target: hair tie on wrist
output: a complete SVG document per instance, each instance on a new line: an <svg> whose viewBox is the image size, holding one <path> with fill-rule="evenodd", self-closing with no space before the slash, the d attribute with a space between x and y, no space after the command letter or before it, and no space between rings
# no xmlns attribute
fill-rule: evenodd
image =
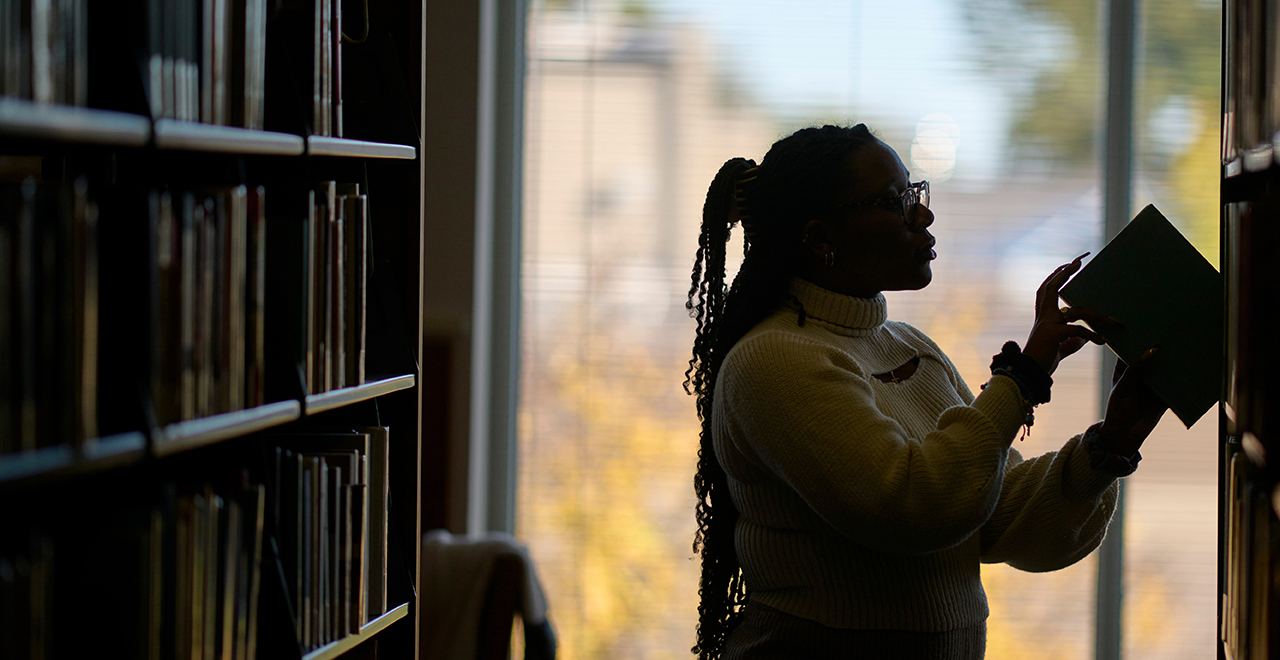
<svg viewBox="0 0 1280 660"><path fill-rule="evenodd" d="M994 356L991 365L992 375L1003 375L1014 380L1025 399L1033 406L1049 402L1052 379L1034 359L1024 354L1016 342L1008 341L1003 345L1001 353Z"/></svg>

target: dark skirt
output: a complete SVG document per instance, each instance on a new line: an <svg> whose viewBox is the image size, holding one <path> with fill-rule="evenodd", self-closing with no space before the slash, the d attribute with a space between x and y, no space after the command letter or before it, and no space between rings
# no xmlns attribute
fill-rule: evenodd
<svg viewBox="0 0 1280 660"><path fill-rule="evenodd" d="M794 616L756 602L747 605L744 617L728 638L723 656L726 660L854 659L863 658L882 660L982 660L985 654L986 636L986 622L973 627L938 633L894 630L867 630L831 628L810 620Z"/></svg>

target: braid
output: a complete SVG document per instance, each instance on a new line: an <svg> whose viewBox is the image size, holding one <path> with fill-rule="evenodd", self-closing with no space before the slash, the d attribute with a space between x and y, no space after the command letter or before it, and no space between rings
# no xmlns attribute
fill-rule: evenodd
<svg viewBox="0 0 1280 660"><path fill-rule="evenodd" d="M697 529L692 547L702 558L697 644L691 650L704 660L720 658L727 638L739 622L749 597L734 545L734 532L739 513L729 495L726 475L715 454L712 421L714 386L725 354L750 330L789 298L790 279L797 271L801 249L800 233L805 222L830 205L844 178L846 159L854 150L876 140L863 124L851 128L831 126L804 129L775 143L757 169L754 161L735 157L721 167L708 190L686 308L696 322L696 334L684 388L696 397L696 408L701 424L695 485ZM725 287L726 250L732 226L741 220L745 232L744 261L731 286Z"/></svg>

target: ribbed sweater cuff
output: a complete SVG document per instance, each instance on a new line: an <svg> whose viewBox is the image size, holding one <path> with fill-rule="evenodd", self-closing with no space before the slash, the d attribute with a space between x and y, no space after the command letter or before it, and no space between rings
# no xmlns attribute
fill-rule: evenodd
<svg viewBox="0 0 1280 660"><path fill-rule="evenodd" d="M983 413L995 428L1006 445L1010 444L1026 418L1026 403L1015 381L1003 375L992 377L978 397L974 400L972 407Z"/></svg>
<svg viewBox="0 0 1280 660"><path fill-rule="evenodd" d="M1063 496L1070 499L1095 500L1103 495L1118 479L1115 475L1092 468L1090 451L1083 445L1083 433L1071 439L1059 452L1059 457L1068 461L1064 477Z"/></svg>

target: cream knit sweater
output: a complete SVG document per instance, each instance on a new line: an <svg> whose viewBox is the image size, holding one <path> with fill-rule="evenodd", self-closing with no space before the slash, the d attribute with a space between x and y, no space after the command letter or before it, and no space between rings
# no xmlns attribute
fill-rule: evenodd
<svg viewBox="0 0 1280 660"><path fill-rule="evenodd" d="M741 513L735 532L735 546L753 599L778 610L838 628L946 631L980 624L989 614L979 572L980 562L1004 562L1026 571L1054 571L1080 560L1100 543L1117 500L1116 478L1091 469L1089 454L1074 437L1059 450L1026 461L1010 445L1025 418L1024 403L1013 380L996 376L976 399L944 353L923 333L904 323L888 322L885 298L849 298L796 279L791 288L808 318L801 328L795 304L779 310L744 336L725 357L716 385L713 415L715 451L728 476L730 494ZM883 383L871 375L892 371L918 354L917 372L900 383Z"/></svg>

